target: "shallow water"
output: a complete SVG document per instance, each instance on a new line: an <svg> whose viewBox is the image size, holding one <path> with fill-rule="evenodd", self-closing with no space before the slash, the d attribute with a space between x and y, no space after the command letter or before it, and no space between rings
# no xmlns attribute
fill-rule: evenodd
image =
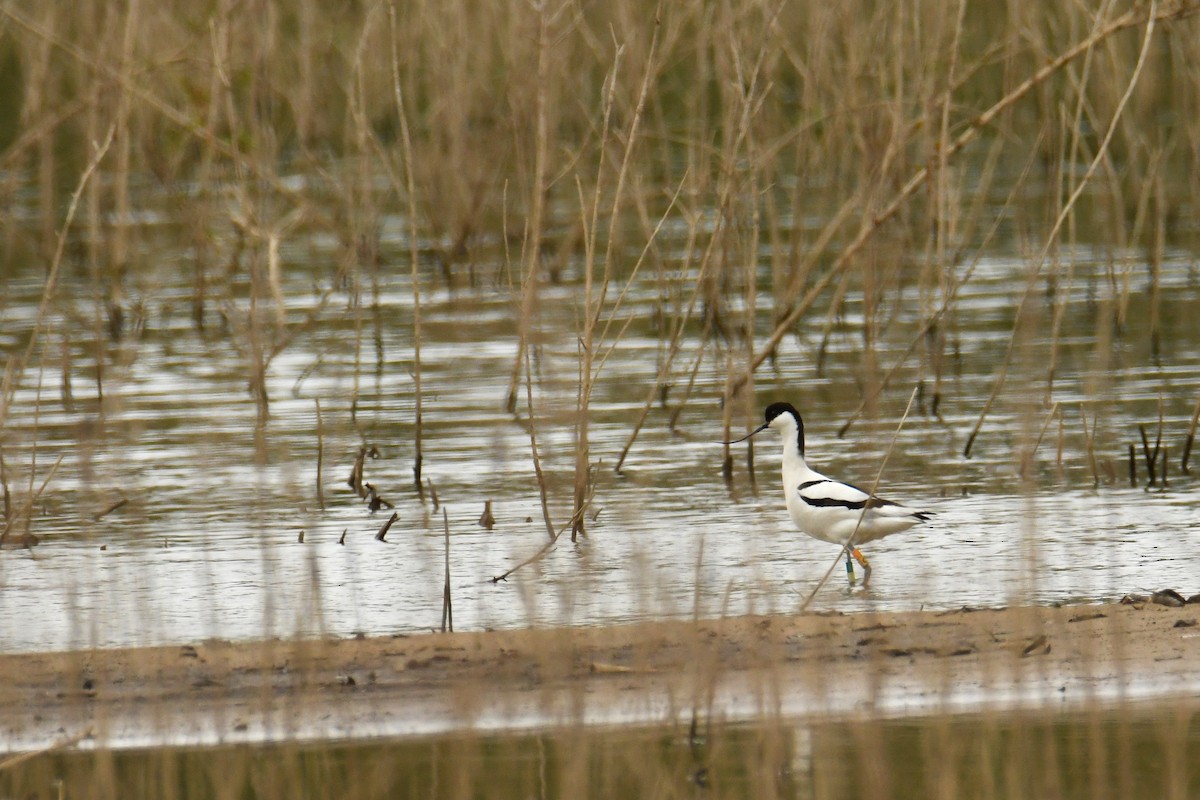
<svg viewBox="0 0 1200 800"><path fill-rule="evenodd" d="M1200 787L1200 730L1194 707L1152 707L1078 713L982 714L897 720L843 721L797 726L773 719L749 725L707 724L646 728L561 730L555 733L506 735L466 734L392 741L82 752L45 754L0 773L0 789L6 796L309 797L497 797L718 797L741 798L973 797L1150 798L1195 796Z"/></svg>
<svg viewBox="0 0 1200 800"><path fill-rule="evenodd" d="M983 254L961 290L952 321L939 420L914 407L883 470L880 493L936 512L934 522L868 547L875 570L870 590L849 589L835 549L793 530L778 489L778 443L771 434L755 440L756 483L751 485L739 444L731 486L721 477L724 354L704 360L675 433L656 404L619 474L611 469L654 382L664 347L655 277L631 286L619 316L633 320L608 359L594 393L591 445L599 476L588 537L575 545L563 538L545 558L497 584L490 581L547 542L530 455L523 391L515 418L503 409L516 348L516 302L502 282L449 292L431 270L423 301L424 470L447 513L455 629L609 623L654 617L796 610L830 567L812 607L850 611L1100 600L1168 586L1195 593L1197 491L1179 468L1183 439L1200 386L1200 280L1193 257L1171 252L1160 267L1159 299L1151 301L1144 264L1080 248L1070 274L1055 285L1064 310L1052 402L1060 404L1023 479L1017 475L1018 450L1037 437L1051 410L1043 402L1051 296L1035 300L1035 330L1019 349L1008 382L967 459L962 450L996 378L1029 265L1004 251ZM0 553L0 650L14 651L317 634L381 634L435 629L442 619L443 515L413 490L412 298L398 220L384 220L384 270L358 310L324 273L337 256L335 244L316 234L284 246L286 315L291 337L266 372L270 416L262 426L249 386L247 287L234 278L210 308L203 333L192 324L189 251L168 227L143 241L145 269L127 282L126 333L118 342L102 334L104 403L99 400L94 356L101 319L84 271L66 270L1 434L6 478L18 505L62 462L38 500L29 529L41 543ZM880 375L901 359L913 336L915 288L905 288L868 354L864 349L859 302L851 297L822 350L825 313L811 313L758 377L755 408L777 398L795 402L805 413L810 461L833 476L870 486L924 366L916 355L842 440L835 434ZM556 525L569 517L577 364L575 275L564 285L547 284L539 299L533 389L539 439ZM7 360L22 352L36 321L43 279L31 265L1 276L0 345ZM1161 402L1170 466L1167 489L1129 486L1126 450L1143 422L1154 438ZM400 514L383 543L374 539L388 512L370 513L344 482L363 442L379 448L364 472ZM1129 302L1124 326L1111 344L1097 344L1098 319L1117 301ZM674 368L672 403L680 396L700 340L690 335ZM316 400L322 409L324 511L316 495ZM264 298L260 337L276 337L274 309ZM689 272L667 275L673 293L687 297ZM770 330L771 296L762 292L759 335ZM1087 456L1081 408L1095 437L1095 469ZM497 522L490 532L477 524L488 499ZM1157 354L1149 330L1152 315L1160 322ZM128 503L97 520L95 515L123 497ZM1126 272L1134 290L1116 294Z"/></svg>

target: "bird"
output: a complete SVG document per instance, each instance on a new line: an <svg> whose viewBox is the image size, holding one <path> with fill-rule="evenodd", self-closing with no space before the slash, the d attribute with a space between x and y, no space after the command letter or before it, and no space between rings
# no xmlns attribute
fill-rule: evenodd
<svg viewBox="0 0 1200 800"><path fill-rule="evenodd" d="M853 557L864 569L863 587L869 583L872 567L857 546L907 529L929 520L934 512L918 510L879 497L851 484L832 479L812 469L805 459L804 422L798 410L788 402L776 402L766 406L764 423L746 436L731 443L741 442L771 427L779 432L783 442L782 475L786 506L793 521L802 532L818 540L840 545L847 549L846 570L852 586L854 581Z"/></svg>

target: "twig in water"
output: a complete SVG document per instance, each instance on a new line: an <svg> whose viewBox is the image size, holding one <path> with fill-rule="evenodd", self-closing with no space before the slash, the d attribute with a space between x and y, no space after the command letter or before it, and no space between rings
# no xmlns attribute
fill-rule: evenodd
<svg viewBox="0 0 1200 800"><path fill-rule="evenodd" d="M1191 451L1194 443L1198 422L1200 422L1200 398L1198 398L1193 414L1185 442L1183 453L1181 460L1181 469L1184 474L1190 474L1188 465Z"/></svg>
<svg viewBox="0 0 1200 800"><path fill-rule="evenodd" d="M1156 486L1156 462L1159 452L1159 443L1157 440L1153 449L1150 447L1144 424L1138 424L1139 431L1143 447L1144 456L1146 461L1146 465L1149 478L1148 482L1148 486Z"/></svg>
<svg viewBox="0 0 1200 800"><path fill-rule="evenodd" d="M556 531L551 531L551 539L540 548L532 555L513 567L501 574L490 579L492 583L498 583L502 581L506 581L509 576L522 568L539 560L552 550L559 537L573 522L569 520L563 527Z"/></svg>
<svg viewBox="0 0 1200 800"><path fill-rule="evenodd" d="M441 628L442 632L453 632L452 607L450 576L450 534L446 509L442 508L444 531L444 550L445 564L442 619Z"/></svg>
<svg viewBox="0 0 1200 800"><path fill-rule="evenodd" d="M544 522L549 538L549 544L553 545L558 537L553 525L548 504L548 490L545 475L541 465L536 430L535 416L532 391L532 365L529 347L526 346L524 355L525 365L525 382L526 404L529 421L529 434L531 453L536 479L539 491L539 498Z"/></svg>
<svg viewBox="0 0 1200 800"><path fill-rule="evenodd" d="M316 421L317 449L316 478L316 488L319 509L323 511L326 509L323 491L323 424L319 399L315 399Z"/></svg>
<svg viewBox="0 0 1200 800"><path fill-rule="evenodd" d="M1081 418L1083 430L1085 437L1085 446L1089 464L1093 477L1093 488L1099 487L1100 482L1100 477L1095 455L1095 437L1098 420L1098 413L1094 416L1090 431L1089 431L1085 408L1081 407Z"/></svg>
<svg viewBox="0 0 1200 800"><path fill-rule="evenodd" d="M1128 466L1129 478L1131 487L1137 487L1136 447L1132 443L1128 445Z"/></svg>
<svg viewBox="0 0 1200 800"><path fill-rule="evenodd" d="M363 444L359 449L347 483L360 498L365 498L366 496L363 486L363 476L364 462L368 448Z"/></svg>
<svg viewBox="0 0 1200 800"><path fill-rule="evenodd" d="M413 473L416 490L423 501L422 464L423 460L422 437L422 396L421 325L421 297L419 275L419 242L413 150L406 107L400 79L395 3L388 5L390 33L392 84L400 129L401 148L405 170L406 194L408 201L410 279L413 304L412 318L413 334L413 371L415 408L414 413L414 445L415 451Z"/></svg>
<svg viewBox="0 0 1200 800"><path fill-rule="evenodd" d="M3 489L3 495L4 511L3 518L6 523L10 520L12 512L11 505L11 496L7 478L3 455L3 451L0 447L0 483Z"/></svg>
<svg viewBox="0 0 1200 800"><path fill-rule="evenodd" d="M59 456L38 489L29 496L23 506L18 512L7 519L4 529L0 534L0 548L4 545L16 520L27 515L31 520L33 506L40 497L50 481L55 475L65 456L65 454Z"/></svg>
<svg viewBox="0 0 1200 800"><path fill-rule="evenodd" d="M388 501L379 494L373 485L368 482L363 484L367 492L368 508L373 513L384 507L390 509L394 509L394 504Z"/></svg>
<svg viewBox="0 0 1200 800"><path fill-rule="evenodd" d="M386 541L385 537L389 529L398 518L399 514L394 512L388 520L384 523L375 536L376 541Z"/></svg>
<svg viewBox="0 0 1200 800"><path fill-rule="evenodd" d="M92 521L97 522L109 514L119 509L128 503L128 498L122 497L121 499L114 502L95 514Z"/></svg>
<svg viewBox="0 0 1200 800"><path fill-rule="evenodd" d="M1026 453L1022 454L1019 470L1020 477L1024 478L1028 471L1032 466L1034 459L1047 430L1050 424L1059 414L1059 404L1055 402L1045 420L1040 430L1037 438L1032 448ZM1086 437L1086 417L1084 420L1085 434Z"/></svg>
<svg viewBox="0 0 1200 800"><path fill-rule="evenodd" d="M485 500L485 507L483 513L479 519L478 524L488 530L493 530L495 523L495 518L492 509L492 500Z"/></svg>

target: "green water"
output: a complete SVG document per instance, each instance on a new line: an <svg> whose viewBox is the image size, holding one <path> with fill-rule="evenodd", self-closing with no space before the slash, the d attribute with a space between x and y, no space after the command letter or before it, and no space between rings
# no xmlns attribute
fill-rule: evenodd
<svg viewBox="0 0 1200 800"><path fill-rule="evenodd" d="M569 730L538 735L455 736L402 741L85 752L42 755L0 773L0 796L25 798L88 797L232 798L262 800L273 798L422 798L453 800L460 798L701 798L948 798L1186 798L1200 793L1200 718L1194 705L1064 714L1009 714L824 723L798 728L770 721L749 726L697 725L694 737L688 729Z"/></svg>

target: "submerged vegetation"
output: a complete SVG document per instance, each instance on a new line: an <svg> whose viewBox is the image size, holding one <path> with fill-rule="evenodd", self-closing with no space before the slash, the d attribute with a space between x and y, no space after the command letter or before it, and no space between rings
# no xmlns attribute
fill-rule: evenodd
<svg viewBox="0 0 1200 800"><path fill-rule="evenodd" d="M767 0L467 3L463 0L374 2L34 3L0 4L0 471L4 548L36 545L48 494L69 473L73 503L93 524L144 508L137 491L170 493L169 480L114 491L107 477L132 474L102 462L123 404L121 385L145 337L225 348L253 410L253 464L268 465L281 402L301 398L312 417L317 488L302 505L327 510L326 490L349 469L352 497L391 516L371 522L379 542L394 542L413 504L436 535L442 627L453 629L451 563L462 554L444 504L457 503L491 535L506 512L474 475L439 487L434 426L464 436L485 412L519 425L528 469L517 478L541 509L528 559L476 579L498 583L550 552L564 534L580 542L602 517L604 480L631 465L651 428L689 437L689 407L715 422L693 439L728 441L757 421L766 395L796 401L796 376L839 377L809 391L840 415L830 428L880 439L916 389L914 415L952 428L953 460L1000 452L1006 491L1031 490L1050 472L1084 486L1165 486L1188 478L1200 408L1200 340L1175 291L1195 292L1200 232L1200 0L1050 4L1030 0L795 3ZM485 302L503 305L503 321L487 334L504 349L504 368L487 372L486 397L446 408L438 346L466 338ZM799 791L786 778L797 747L791 732L770 732L761 752L778 778L765 795L751 776L721 796L849 796L842 786ZM599 767L634 756L599 744L575 761L562 743L563 783L617 796L626 785ZM290 774L301 785L341 780L342 771L375 770L354 748L325 757L287 748ZM484 772L413 779L423 795L457 797L486 792L491 743L471 741L469 757ZM254 765L226 752L167 754L150 769L163 788L186 779L192 758L231 767L253 784ZM827 750L923 748L849 724ZM527 793L546 793L547 741L496 744L501 760L537 745L542 772L514 766ZM687 767L677 741L640 765L650 787ZM754 479L754 449L743 468L727 445L717 465L734 495ZM259 489L240 523L260 533L280 503ZM403 485L374 476L373 459L400 452L412 468ZM1010 292L969 308L1001 264ZM321 624L321 585L315 561L305 610ZM121 776L124 758L63 767ZM987 314L995 336L972 344L972 314ZM1000 735L1017 769L1028 754L1007 728ZM864 786L895 795L863 757ZM275 794L238 783L229 796L286 796L286 780ZM653 343L630 359L619 355L634 337ZM288 359L291 399L272 379ZM740 755L756 734L732 732ZM965 766L951 763L940 776L952 784ZM189 379L221 373L189 366Z"/></svg>

